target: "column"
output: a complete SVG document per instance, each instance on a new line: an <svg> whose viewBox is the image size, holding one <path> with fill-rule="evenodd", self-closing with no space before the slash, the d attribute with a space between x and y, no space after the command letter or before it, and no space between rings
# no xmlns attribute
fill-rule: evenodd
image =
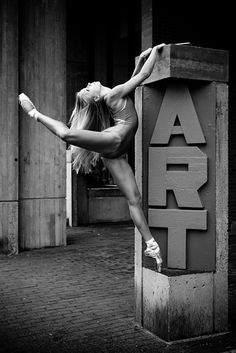
<svg viewBox="0 0 236 353"><path fill-rule="evenodd" d="M0 49L1 54L0 67L0 127L1 134L0 143L0 233L0 252L13 254L18 252L18 104L17 100L18 90L18 10L17 1L10 1L4 0L0 2Z"/></svg>
<svg viewBox="0 0 236 353"><path fill-rule="evenodd" d="M228 69L228 51L188 46L167 45L158 57L152 74L136 91L135 99L140 122L140 130L136 137L136 175L143 198L143 206L153 235L160 245L163 258L163 268L161 274L156 271L155 260L143 257L144 246L140 235L136 230L135 259L136 322L166 341L171 341L227 331L228 291L227 277L228 255L228 149L228 125L227 116L228 98L227 91Z"/></svg>
<svg viewBox="0 0 236 353"><path fill-rule="evenodd" d="M51 246L66 245L66 145L57 137L48 131L43 125L28 118L22 110L20 110L20 167L19 184L20 206L20 249L29 249ZM39 111L53 118L66 122L66 24L65 4L64 0L46 1L26 0L21 4L20 29L20 90L30 97Z"/></svg>

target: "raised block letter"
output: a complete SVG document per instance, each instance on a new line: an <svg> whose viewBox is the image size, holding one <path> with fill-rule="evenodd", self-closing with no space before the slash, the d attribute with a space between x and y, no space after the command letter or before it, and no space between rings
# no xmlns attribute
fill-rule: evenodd
<svg viewBox="0 0 236 353"><path fill-rule="evenodd" d="M166 206L166 190L173 190L179 207L199 208L203 208L203 206L198 193L199 188L207 182L207 156L197 147L149 147L149 205L154 206ZM172 165L187 165L187 171L172 170L168 171L168 165Z"/></svg>
<svg viewBox="0 0 236 353"><path fill-rule="evenodd" d="M172 83L168 85L160 110L151 140L151 144L168 144L171 135L179 134L183 134L186 140L186 144L195 144L206 143L194 105L188 88L186 85L172 82ZM179 121L181 126L175 126L176 117Z"/></svg>
<svg viewBox="0 0 236 353"><path fill-rule="evenodd" d="M151 227L168 228L168 250L167 259L168 267L182 269L186 269L186 230L189 229L207 230L207 210L182 210L168 209L164 210L158 209L149 209L149 224Z"/></svg>

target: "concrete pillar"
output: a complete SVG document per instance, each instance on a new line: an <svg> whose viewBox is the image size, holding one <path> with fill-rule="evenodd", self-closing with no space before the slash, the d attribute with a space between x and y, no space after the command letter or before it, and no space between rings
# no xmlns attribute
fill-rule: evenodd
<svg viewBox="0 0 236 353"><path fill-rule="evenodd" d="M20 204L20 249L28 249L52 246L65 245L66 239L66 145L60 139L51 133L41 124L27 118L24 112L20 109L20 171L19 182ZM20 30L20 91L28 95L33 101L38 109L45 114L61 121L66 121L66 27L65 0L44 1L26 0L21 3Z"/></svg>
<svg viewBox="0 0 236 353"><path fill-rule="evenodd" d="M227 316L228 308L228 232L228 123L227 119L228 99L227 91L228 69L228 51L189 46L167 45L158 57L152 74L136 91L135 96L140 125L136 138L136 176L143 198L143 206L153 235L160 245L164 262L162 273L157 273L154 259L143 257L144 246L140 235L136 229L135 237L135 278L136 322L166 341L171 341L227 331L228 320Z"/></svg>
<svg viewBox="0 0 236 353"><path fill-rule="evenodd" d="M70 227L72 227L72 164L71 155L71 151L70 149L66 151L66 212L67 222Z"/></svg>
<svg viewBox="0 0 236 353"><path fill-rule="evenodd" d="M0 251L6 253L10 254L18 252L18 103L17 99L18 89L18 2L4 0L0 2L0 50L1 54L0 65L0 129L1 133L0 144Z"/></svg>

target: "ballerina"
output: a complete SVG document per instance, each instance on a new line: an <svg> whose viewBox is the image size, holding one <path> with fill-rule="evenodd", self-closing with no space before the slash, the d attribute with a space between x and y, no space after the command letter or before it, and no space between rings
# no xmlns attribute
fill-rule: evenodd
<svg viewBox="0 0 236 353"><path fill-rule="evenodd" d="M104 86L98 81L92 83L88 83L87 86L76 93L75 105L69 122L70 128L62 122L51 118L38 111L30 99L23 92L19 96L19 103L27 114L32 118L41 123L53 133L71 146L72 153L73 167L77 172L82 172L87 173L91 172L91 166L96 164L100 158L103 160L104 164L110 172L115 182L127 200L130 213L132 220L142 236L146 244L145 255L156 259L157 267L157 271L161 271L162 260L160 248L157 242L154 238L151 233L142 209L140 192L139 192L133 171L124 156L127 152L133 140L138 127L138 119L134 104L129 94L150 75L160 52L165 44L160 44L141 53L131 78L126 82L111 88Z"/></svg>

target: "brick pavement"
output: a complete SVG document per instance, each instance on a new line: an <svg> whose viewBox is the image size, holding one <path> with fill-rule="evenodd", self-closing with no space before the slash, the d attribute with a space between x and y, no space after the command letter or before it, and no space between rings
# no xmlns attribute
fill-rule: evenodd
<svg viewBox="0 0 236 353"><path fill-rule="evenodd" d="M68 246L64 247L42 249L22 252L16 256L10 256L0 255L0 353L34 353L66 353L109 352L172 353L227 352L234 351L236 347L235 326L233 319L236 313L235 297L236 281L235 261L236 257L236 237L232 237L230 265L230 316L231 330L229 334L196 341L184 341L172 344L163 343L153 335L135 325L133 315L134 309L133 294L134 288L133 241L133 227L129 225L102 225L68 229Z"/></svg>

